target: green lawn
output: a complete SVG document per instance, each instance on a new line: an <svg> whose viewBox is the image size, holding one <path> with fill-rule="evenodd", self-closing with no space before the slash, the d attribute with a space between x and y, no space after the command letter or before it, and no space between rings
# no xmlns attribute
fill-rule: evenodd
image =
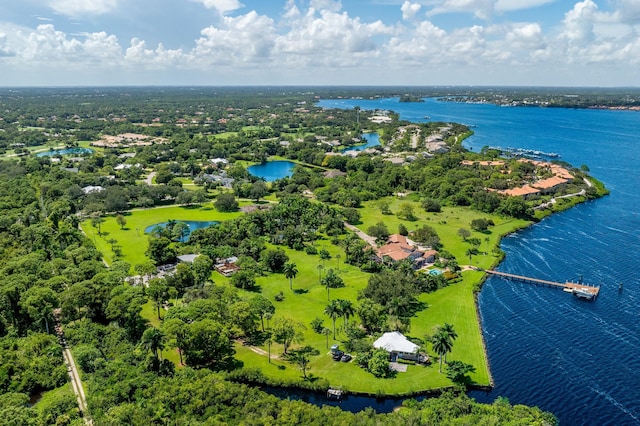
<svg viewBox="0 0 640 426"><path fill-rule="evenodd" d="M223 132L213 135L214 138L227 139L231 137L235 136L239 133L237 132Z"/></svg>
<svg viewBox="0 0 640 426"><path fill-rule="evenodd" d="M171 220L220 221L230 220L242 214L241 212L225 213L217 212L211 202L198 207L169 206L128 212L124 216L127 222L123 230L116 222L115 215L105 217L105 221L101 226L101 235L99 236L96 228L91 225L91 220L83 221L80 225L85 234L91 239L109 264L113 262L113 252L108 240L115 239L122 249L123 260L134 266L145 262L149 259L144 254L148 245L148 238L144 231L148 226Z"/></svg>
<svg viewBox="0 0 640 426"><path fill-rule="evenodd" d="M378 379L353 363L334 362L329 355L325 336L314 333L309 324L316 317L323 319L325 327L332 328L332 322L323 312L328 303L326 288L319 284L320 257L285 248L291 262L296 263L299 273L293 281L293 291L289 287L289 281L280 273L257 278L258 289L262 295L272 301L276 308L274 319L280 316L287 316L298 320L306 327L303 344L317 348L321 355L312 358L308 374L327 379L331 384L355 392L374 394L401 395L452 385L445 375L438 372L437 357L428 349L434 364L427 366L409 365L407 373L400 373L393 379ZM477 384L489 385L489 374L482 343L473 291L474 286L482 280L482 273L475 271L462 272L462 280L436 292L418 297L429 306L412 318L408 337L423 339L432 332L434 327L445 322L452 323L459 336L448 359L459 360L473 365L477 371L470 376ZM442 213L426 213L413 201L418 220L413 222L402 221L393 215L382 216L376 206L368 202L361 210L363 222L359 227L363 229L383 219L391 232L396 232L398 224L403 222L410 230L427 223L435 228L443 241L445 249L456 255L461 265L469 262L464 254L469 246L456 234L459 228L471 229L469 224L474 217L491 218L496 224L488 234L472 233L482 240L481 252L496 245L500 235L524 226L528 223L480 213L464 208L444 208ZM147 239L142 232L146 226L171 219L184 220L226 220L236 217L241 213L218 213L210 205L199 208L170 207L136 211L128 214L126 230L120 230L112 216L101 227L108 234L96 239L98 247L108 258L111 252L107 239L115 237L123 247L124 259L133 265L143 262ZM318 240L315 246L327 249L333 257L324 264L325 269L338 270L338 255L340 255L339 273L347 287L330 290L330 297L352 300L356 306L358 292L365 287L370 275L344 263L345 255L342 249L325 240ZM247 367L259 367L267 377L299 379L303 376L296 366L275 358L270 364L266 357L240 344L236 344L236 357ZM473 264L488 267L497 261L496 256L483 254L473 257ZM159 324L153 306L149 302L142 313L154 326ZM346 337L341 329L343 321L338 319L336 340L329 336L329 345L342 342ZM217 285L229 285L229 280L214 271L212 278ZM178 353L173 350L165 350L162 355L178 364ZM81 225L91 239L96 231L87 220ZM272 344L271 351L274 357L283 352L280 344ZM391 209L395 212L401 203L412 201L393 199ZM244 298L253 297L257 292L239 291ZM286 297L279 303L274 298L281 290ZM260 349L267 351L266 345Z"/></svg>
<svg viewBox="0 0 640 426"><path fill-rule="evenodd" d="M445 375L438 372L437 362L427 367L411 365L406 373L399 373L395 379L378 379L352 362L347 364L333 361L328 353L325 336L314 333L310 327L310 322L317 317L322 318L326 327L332 328L332 322L323 312L327 302L326 288L319 286L318 257L286 249L291 260L298 266L299 274L293 281L294 292L289 290L288 280L281 274L272 274L266 277L258 278L257 282L263 295L273 302L276 307L276 316L287 316L298 319L306 326L304 344L312 345L320 351L321 355L312 359L309 373L327 379L333 385L359 393L399 395L452 385ZM448 359L462 361L476 366L476 372L470 376L476 383L487 385L490 381L484 354L472 288L483 277L480 272L470 271L464 273L462 281L434 293L421 295L420 300L427 303L429 307L412 318L409 336L422 339L433 331L434 326L447 322L453 324L459 336ZM237 357L247 366L261 368L266 375L271 375L275 378L301 378L301 373L296 366L283 361L274 360L270 366L265 357L241 345L236 345ZM347 286L341 289L331 289L330 298L350 299L356 303L358 291L365 286L370 275L340 261L340 274ZM326 262L326 268L337 268L336 254L340 254L344 260L344 252L326 241L319 241L318 248L327 248L334 257ZM329 344L338 343L347 336L341 331L342 319L337 320L337 341L329 336ZM282 345L274 344L271 349L273 356L282 353ZM285 301L275 302L273 298L280 290L285 293ZM245 297L252 297L254 293L244 292ZM435 362L436 357L430 353Z"/></svg>
<svg viewBox="0 0 640 426"><path fill-rule="evenodd" d="M362 203L365 205L360 210L363 222L356 226L366 232L369 227L381 221L385 223L390 233L397 233L399 224L403 223L407 229L411 231L426 224L435 229L443 245L443 249L453 254L461 265L469 264L469 258L465 255L471 245L463 240L458 234L459 229L464 228L471 231L471 238L477 238L481 240L479 251L483 253L492 253L494 247L497 247L501 236L527 226L531 222L490 214L481 213L466 207L442 207L442 211L438 213L428 213L424 211L418 202L413 201L409 198L388 197L387 199L390 203L391 215L382 215L375 201ZM495 224L485 234L472 230L470 224L472 220L478 218L492 219ZM409 221L398 218L395 214L403 203L413 204L416 221ZM493 255L472 256L472 265L490 269L497 261Z"/></svg>

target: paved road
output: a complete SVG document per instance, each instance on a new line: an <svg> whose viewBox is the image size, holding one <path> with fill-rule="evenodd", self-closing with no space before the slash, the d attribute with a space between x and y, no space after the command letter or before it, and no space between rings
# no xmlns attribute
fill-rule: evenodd
<svg viewBox="0 0 640 426"><path fill-rule="evenodd" d="M346 222L344 222L344 226L355 233L364 241L368 243L372 248L377 249L376 239L375 238L370 236L362 231L356 227Z"/></svg>
<svg viewBox="0 0 640 426"><path fill-rule="evenodd" d="M154 170L152 173L151 171L147 177L146 176L145 183L150 186L153 184L153 178L155 177L156 173Z"/></svg>

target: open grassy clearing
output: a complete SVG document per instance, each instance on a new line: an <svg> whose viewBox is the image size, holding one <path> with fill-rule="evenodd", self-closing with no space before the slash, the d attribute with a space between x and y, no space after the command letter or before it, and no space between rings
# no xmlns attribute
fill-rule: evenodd
<svg viewBox="0 0 640 426"><path fill-rule="evenodd" d="M220 221L230 220L241 215L241 212L226 213L218 212L210 202L201 206L188 207L178 206L171 206L140 210L136 210L123 214L127 222L123 230L116 222L115 215L106 216L101 228L102 235L98 236L98 230L91 225L91 220L85 220L80 225L85 234L91 239L109 264L113 263L114 255L109 240L114 238L121 247L123 260L133 265L145 263L148 259L144 254L148 246L148 238L144 231L148 226L171 220Z"/></svg>
<svg viewBox="0 0 640 426"><path fill-rule="evenodd" d="M231 137L237 136L238 132L230 131L228 132L224 132L218 133L208 138L211 139L227 139Z"/></svg>
<svg viewBox="0 0 640 426"><path fill-rule="evenodd" d="M479 212L466 207L442 207L442 211L438 213L426 213L419 203L408 198L387 197L386 200L390 202L391 215L382 215L375 201L363 203L363 207L360 211L362 217L361 222L357 227L366 232L369 227L379 222L384 222L390 233L397 233L399 224L403 223L410 232L426 224L435 229L443 245L443 249L453 254L461 265L466 265L470 263L469 258L466 254L471 245L463 240L458 234L459 229L464 228L471 231L471 238L480 238L481 244L478 250L482 253L488 253L492 255L477 255L472 257L471 262L475 267L490 268L495 264L496 260L492 253L502 236L529 225L528 221ZM480 218L491 219L496 224L484 233L473 231L470 225L472 220ZM395 214L403 203L410 203L414 208L416 221L409 221L399 218Z"/></svg>
<svg viewBox="0 0 640 426"><path fill-rule="evenodd" d="M439 373L435 354L429 353L434 362L430 367L411 365L406 373L399 373L395 379L378 379L356 365L353 361L347 364L333 361L328 353L326 337L311 331L310 322L317 317L323 319L325 327L332 329L332 320L322 313L328 303L326 289L320 286L317 267L320 262L319 257L307 255L301 252L287 250L290 259L298 265L299 275L293 282L294 291L290 292L288 281L282 274L274 274L257 279L262 295L273 301L276 308L274 319L281 315L295 318L306 325L304 345L310 344L320 351L321 355L312 359L310 373L317 377L325 378L332 384L354 392L393 395L407 394L452 385L445 375ZM445 322L453 323L459 336L448 359L462 361L476 366L476 372L470 376L479 384L487 385L489 381L488 369L485 360L472 288L483 275L479 272L465 272L463 281L433 293L420 295L419 299L430 306L411 319L411 331L405 334L409 337L423 339L432 332L434 327ZM237 357L247 366L262 368L265 375L281 378L299 379L302 375L297 366L275 359L270 366L266 357L240 345L236 345ZM356 304L358 291L366 286L369 275L352 266L340 263L340 275L346 283L346 288L330 290L331 299L350 299ZM342 251L324 240L316 244L330 251L333 258L327 261L326 268L337 270L336 254L345 255ZM343 319L336 320L337 340L329 335L329 346L335 343L339 344L347 337L342 331ZM272 356L282 353L282 345L272 344ZM275 302L273 298L280 290L285 293L285 301ZM244 292L245 297L252 297L254 293ZM267 345L260 348L268 351Z"/></svg>
<svg viewBox="0 0 640 426"><path fill-rule="evenodd" d="M75 396L73 392L72 387L70 383L63 384L64 385L46 392L42 393L42 398L35 403L34 408L43 414L44 410L50 409L53 404L54 407L56 403L64 398L71 397L75 400ZM81 370L78 368L79 374L81 374Z"/></svg>
<svg viewBox="0 0 640 426"><path fill-rule="evenodd" d="M352 362L348 363L334 362L328 354L326 337L313 331L309 325L314 318L322 318L325 327L332 329L332 320L323 313L328 301L326 288L320 285L319 256L284 248L292 262L296 264L299 272L293 283L293 291L289 287L289 280L282 274L271 274L257 278L258 292L240 291L243 297L250 298L259 293L271 301L277 309L273 319L282 316L294 318L305 326L303 345L310 345L319 350L321 355L312 358L308 373L313 377L325 378L332 384L354 392L393 395L408 394L452 385L445 375L438 372L437 358L426 345L434 364L427 366L409 365L407 373L398 373L394 379L378 379ZM481 329L478 323L473 288L482 278L482 273L477 271L462 272L462 280L436 292L419 296L419 300L426 303L429 307L413 316L408 337L423 339L432 332L434 327L445 322L453 324L459 336L448 359L472 364L477 370L470 376L477 384L488 385L489 374L482 343ZM445 249L453 253L461 264L469 263L465 253L470 246L456 234L460 228L470 229L471 219L482 217L493 220L496 224L488 234L473 232L472 236L482 239L481 253L497 245L500 236L524 226L528 223L479 213L465 208L444 208L442 213L425 213L418 203L404 199L391 199L391 211L396 211L401 203L412 202L419 220L410 222L401 220L395 215L382 216L374 203L366 203L361 210L363 222L359 227L365 230L382 219L391 232L396 232L398 224L402 222L411 230L426 223L435 228L444 243ZM117 239L123 250L123 259L133 265L144 262L147 238L142 231L148 226L171 219L182 220L229 220L242 213L219 213L209 205L196 208L172 207L135 211L127 215L126 230L120 230L113 217L107 218L101 229L108 234L96 238L96 243L105 255L112 254L107 239ZM324 273L330 268L338 271L347 287L330 290L330 299L348 299L358 306L357 295L366 285L370 275L344 263L345 255L342 249L326 240L316 241L317 249L327 248L332 257L324 263ZM276 358L269 363L266 356L236 343L236 357L247 367L259 367L267 377L299 379L303 376L297 366ZM473 265L489 267L497 261L496 254L473 256ZM340 317L336 322L336 341L330 334L328 345L340 343L347 338L342 329L343 321ZM160 325L153 304L147 303L142 314L154 326ZM212 278L217 285L229 285L229 279L214 271ZM162 354L179 365L177 351L167 349ZM91 239L98 232L86 221L81 225ZM274 357L282 353L282 344L273 344L270 351ZM274 301L275 295L282 291L285 297L281 302ZM265 345L259 348L266 352L269 348Z"/></svg>

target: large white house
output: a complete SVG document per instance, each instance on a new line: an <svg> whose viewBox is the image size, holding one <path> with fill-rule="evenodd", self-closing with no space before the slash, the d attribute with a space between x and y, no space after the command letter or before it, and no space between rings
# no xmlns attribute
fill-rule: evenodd
<svg viewBox="0 0 640 426"><path fill-rule="evenodd" d="M402 334L398 332L386 332L378 339L373 344L374 348L379 349L383 349L390 353L392 360L398 358L410 360L419 360L419 346L410 341Z"/></svg>

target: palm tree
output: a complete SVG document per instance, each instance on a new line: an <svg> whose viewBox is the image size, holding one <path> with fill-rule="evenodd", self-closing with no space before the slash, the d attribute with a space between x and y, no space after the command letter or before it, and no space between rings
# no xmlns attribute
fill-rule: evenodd
<svg viewBox="0 0 640 426"><path fill-rule="evenodd" d="M451 339L447 333L439 329L431 338L432 347L434 351L440 356L439 372L442 373L442 366L443 360L447 353L451 351L453 343L452 343Z"/></svg>
<svg viewBox="0 0 640 426"><path fill-rule="evenodd" d="M159 328L152 327L145 330L142 336L141 340L141 344L143 348L153 353L156 359L160 358L159 357L159 353L164 347L164 334Z"/></svg>
<svg viewBox="0 0 640 426"><path fill-rule="evenodd" d="M336 321L339 316L341 315L340 308L336 300L330 302L330 304L325 307L324 313L327 315L332 319L333 323L333 335L334 341L336 338Z"/></svg>
<svg viewBox="0 0 640 426"><path fill-rule="evenodd" d="M283 270L285 277L289 279L290 284L290 288L292 291L292 279L296 277L298 273L297 265L293 262L289 262L284 265Z"/></svg>
<svg viewBox="0 0 640 426"><path fill-rule="evenodd" d="M336 301L339 307L340 312L343 317L344 321L344 326L346 329L347 322L349 318L350 317L354 314L354 310L352 302L349 300L341 299L337 299Z"/></svg>
<svg viewBox="0 0 640 426"><path fill-rule="evenodd" d="M458 336L457 332L454 329L453 325L445 322L444 324L438 327L439 330L447 334L452 343ZM446 364L446 353L444 357L444 361Z"/></svg>
<svg viewBox="0 0 640 426"><path fill-rule="evenodd" d="M474 249L472 248L468 248L470 249L467 249L465 254L469 257L470 265L472 262L472 257L475 253Z"/></svg>
<svg viewBox="0 0 640 426"><path fill-rule="evenodd" d="M331 256L328 250L324 249L321 249L319 252L319 256L322 261L323 266L325 266L325 262L331 258Z"/></svg>
<svg viewBox="0 0 640 426"><path fill-rule="evenodd" d="M320 264L316 266L318 267L317 268L319 272L319 280L321 283L322 277L322 272L324 268L324 265Z"/></svg>
<svg viewBox="0 0 640 426"><path fill-rule="evenodd" d="M273 338L272 333L270 330L266 332L267 335L266 342L268 349L268 363L271 363L271 346L273 342Z"/></svg>
<svg viewBox="0 0 640 426"><path fill-rule="evenodd" d="M329 349L328 338L331 333L331 329L324 327L322 330L322 334L325 335L326 339L326 348Z"/></svg>

